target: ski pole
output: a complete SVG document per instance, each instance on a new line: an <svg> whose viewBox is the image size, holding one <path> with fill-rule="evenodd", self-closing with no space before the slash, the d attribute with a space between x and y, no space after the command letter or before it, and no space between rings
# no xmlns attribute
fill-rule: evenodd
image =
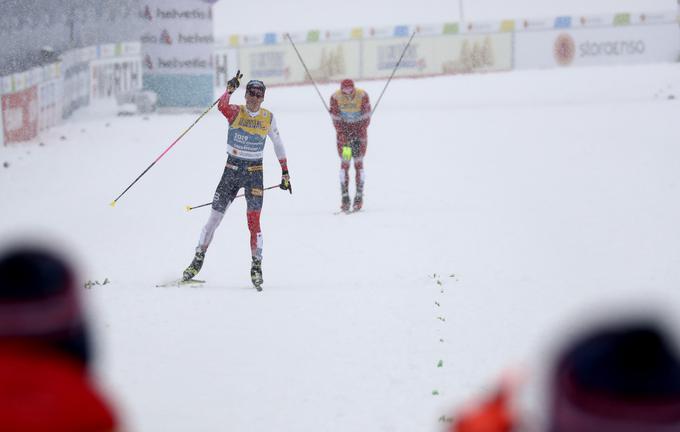
<svg viewBox="0 0 680 432"><path fill-rule="evenodd" d="M194 206L190 206L188 205L184 207L187 212L195 209L207 206L212 204L212 200L211 202L200 205ZM279 184L264 188L263 190L268 190L276 188L280 186ZM237 198L245 196L245 193L237 194L235 198Z"/></svg>
<svg viewBox="0 0 680 432"><path fill-rule="evenodd" d="M415 30L410 37L405 47L392 72L381 93L378 99L371 112L371 117L376 109L387 87L391 81L395 74L402 60L416 33Z"/></svg>
<svg viewBox="0 0 680 432"><path fill-rule="evenodd" d="M290 33L286 33L286 37L288 38L292 45L296 53L308 76L315 88L317 93L319 96L327 112L331 111L330 110L322 96L311 74L308 69L297 48L295 44L289 34Z"/></svg>
<svg viewBox="0 0 680 432"><path fill-rule="evenodd" d="M219 99L217 99L213 104L202 113L181 135L168 147L139 175L123 192L110 203L111 206L114 207L119 199L143 176L159 161L183 136L206 114L218 103Z"/></svg>

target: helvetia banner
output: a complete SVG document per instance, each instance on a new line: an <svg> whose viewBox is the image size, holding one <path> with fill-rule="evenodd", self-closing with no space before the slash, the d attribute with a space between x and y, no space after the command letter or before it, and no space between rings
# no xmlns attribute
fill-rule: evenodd
<svg viewBox="0 0 680 432"><path fill-rule="evenodd" d="M212 59L214 41L212 23L212 5L215 1L205 0L148 0L142 5L141 12L143 23L142 41L143 89L155 91L158 95L158 104L160 108L189 107L207 107L213 102L213 84L214 74Z"/></svg>

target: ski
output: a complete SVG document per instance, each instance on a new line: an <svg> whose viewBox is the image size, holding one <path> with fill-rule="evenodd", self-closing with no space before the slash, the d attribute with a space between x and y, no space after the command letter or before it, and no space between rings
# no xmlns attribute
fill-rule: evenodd
<svg viewBox="0 0 680 432"><path fill-rule="evenodd" d="M349 210L345 211L341 210L339 211L333 212L334 215L349 215L351 214L360 212L362 210Z"/></svg>
<svg viewBox="0 0 680 432"><path fill-rule="evenodd" d="M204 280L193 279L185 280L181 279L177 279L166 283L157 284L156 287L167 287L178 286L176 287L185 286L198 286L207 282Z"/></svg>

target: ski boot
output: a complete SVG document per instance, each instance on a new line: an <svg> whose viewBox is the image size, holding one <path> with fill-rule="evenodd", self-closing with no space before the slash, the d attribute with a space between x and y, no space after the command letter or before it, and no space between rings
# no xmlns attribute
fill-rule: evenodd
<svg viewBox="0 0 680 432"><path fill-rule="evenodd" d="M362 193L357 193L353 201L353 211L356 212L361 210L363 203L363 197Z"/></svg>
<svg viewBox="0 0 680 432"><path fill-rule="evenodd" d="M259 291L263 291L261 286L263 282L261 263L261 260L253 257L252 259L251 272L251 279L253 286Z"/></svg>
<svg viewBox="0 0 680 432"><path fill-rule="evenodd" d="M187 281L192 279L198 274L202 267L204 260L205 252L201 251L197 249L194 257L190 265L184 270L182 280Z"/></svg>
<svg viewBox="0 0 680 432"><path fill-rule="evenodd" d="M342 212L348 212L350 209L350 199L348 193L347 195L343 194L342 196L341 207L342 208L340 208Z"/></svg>

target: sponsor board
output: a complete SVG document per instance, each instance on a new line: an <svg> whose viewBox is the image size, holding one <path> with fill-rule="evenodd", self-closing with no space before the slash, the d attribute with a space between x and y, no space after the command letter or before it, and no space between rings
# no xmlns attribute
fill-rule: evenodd
<svg viewBox="0 0 680 432"><path fill-rule="evenodd" d="M142 87L142 70L141 59L132 57L130 58L114 58L109 60L92 62L90 65L90 75L91 97L95 99L110 98L123 93L141 89Z"/></svg>
<svg viewBox="0 0 680 432"><path fill-rule="evenodd" d="M466 33L493 33L501 31L501 22L484 21L486 22L469 22L464 24L461 28L462 31Z"/></svg>
<svg viewBox="0 0 680 432"><path fill-rule="evenodd" d="M410 76L466 73L508 70L512 68L512 33L502 33L500 34L460 34L444 35L436 37L415 38L406 51L395 76ZM369 78L386 77L390 75L405 48L406 40L365 41L363 49L363 78Z"/></svg>
<svg viewBox="0 0 680 432"><path fill-rule="evenodd" d="M316 82L324 82L343 79L348 76L358 76L360 73L359 63L360 53L360 43L357 41L347 41L343 42L333 42L297 45L301 55L307 59L307 66L311 75ZM309 81L303 67L299 63L291 68L291 76L294 81L298 82Z"/></svg>
<svg viewBox="0 0 680 432"><path fill-rule="evenodd" d="M89 82L90 74L90 66L89 61L81 61L81 57L77 55L68 57L68 61L62 62L63 84L62 117L67 119L76 110L81 107L89 105L90 96L89 92L90 88Z"/></svg>
<svg viewBox="0 0 680 432"><path fill-rule="evenodd" d="M41 82L38 86L38 130L43 131L60 123L62 118L62 88L63 82L59 79L54 79Z"/></svg>
<svg viewBox="0 0 680 432"><path fill-rule="evenodd" d="M194 0L146 0L142 6L143 26L141 40L142 48L143 88L157 93L159 107L200 107L208 105L212 102L213 61L213 46L215 41L212 32L212 12L210 3ZM174 88L169 85L187 85L197 82L203 83L199 88ZM207 79L209 90L206 90L204 83Z"/></svg>
<svg viewBox="0 0 680 432"><path fill-rule="evenodd" d="M414 31L416 31L418 36L430 36L441 35L443 32L443 24L421 24L414 26Z"/></svg>
<svg viewBox="0 0 680 432"><path fill-rule="evenodd" d="M344 41L349 40L353 38L354 33L352 29L337 29L333 30L327 30L319 34L319 39L323 41Z"/></svg>
<svg viewBox="0 0 680 432"><path fill-rule="evenodd" d="M394 27L390 26L385 26L383 27L373 27L369 28L365 35L366 38L390 38L394 37Z"/></svg>
<svg viewBox="0 0 680 432"><path fill-rule="evenodd" d="M524 31L543 30L552 29L555 23L555 19L551 18L543 19L534 19L529 18L525 19L521 19L517 21L517 25L515 27L515 31Z"/></svg>
<svg viewBox="0 0 680 432"><path fill-rule="evenodd" d="M248 46L254 46L261 45L265 44L265 34L256 34L254 35L241 35L239 41L239 45Z"/></svg>
<svg viewBox="0 0 680 432"><path fill-rule="evenodd" d="M652 24L669 23L673 23L677 22L678 17L677 13L663 12L659 12L657 13L640 13L631 15L631 24Z"/></svg>
<svg viewBox="0 0 680 432"><path fill-rule="evenodd" d="M604 28L576 28L539 32L524 32L515 34L515 66L518 69L599 65L620 64L632 64L676 61L680 45L677 25L671 24L637 26L633 25Z"/></svg>
<svg viewBox="0 0 680 432"><path fill-rule="evenodd" d="M32 86L20 91L2 95L2 106L3 136L5 144L16 142L26 141L35 138L38 132L38 96L37 85Z"/></svg>
<svg viewBox="0 0 680 432"><path fill-rule="evenodd" d="M299 83L308 82L308 77L294 50L290 44L279 44L279 45L255 47L242 47L239 51L238 65L242 73L250 79L260 79L269 85ZM296 44L314 80L319 82L337 80L349 76L358 76L360 72L360 41L349 40L342 42L324 42Z"/></svg>
<svg viewBox="0 0 680 432"><path fill-rule="evenodd" d="M432 48L428 42L433 38L421 39L414 39L407 49L406 46L409 38L403 38L391 39L373 40L365 40L363 44L362 61L362 77L376 78L390 76L400 58L404 54L395 76L408 75L415 75L424 74L430 66L428 62L431 58L430 52Z"/></svg>
<svg viewBox="0 0 680 432"><path fill-rule="evenodd" d="M614 24L614 15L586 15L580 16L573 20L572 21L572 25L577 28L582 27L608 27Z"/></svg>

